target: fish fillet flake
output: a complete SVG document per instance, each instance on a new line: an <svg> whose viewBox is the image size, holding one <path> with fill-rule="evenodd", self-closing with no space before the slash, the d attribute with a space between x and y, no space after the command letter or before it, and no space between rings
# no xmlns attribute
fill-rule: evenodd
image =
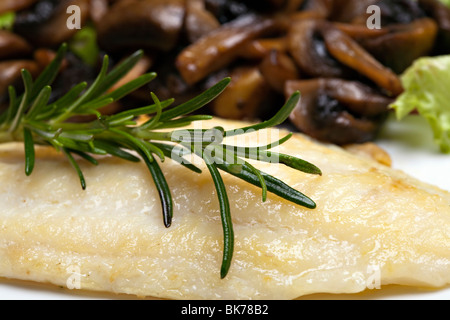
<svg viewBox="0 0 450 320"><path fill-rule="evenodd" d="M277 164L255 163L259 168L309 196L318 204L315 210L303 208L270 194L266 203L261 201L261 190L227 174L223 174L230 200L235 234L235 250L230 271L226 279L220 280L223 238L217 197L211 177L205 167L202 174L196 174L167 159L162 167L172 191L175 209L172 226L168 229L163 226L159 197L145 164L137 164L111 158L100 159L101 164L96 167L80 161L87 183L87 191L82 191L77 175L62 156L47 148L38 148L35 170L30 177L25 177L23 147L20 143L0 146L0 277L50 283L60 286L68 286L74 278L81 289L172 299L293 299L313 293L356 293L378 285L396 284L413 286L442 287L450 284L450 193L412 178L403 173L366 158L354 155L340 148L317 143L296 133L293 138L277 149L281 152L300 157L317 165L323 172L323 176L308 175ZM242 123L215 119L206 123L207 127L220 126L227 128L243 127ZM252 135L250 143L258 146L257 135ZM275 129L270 129L273 134L285 134Z"/></svg>

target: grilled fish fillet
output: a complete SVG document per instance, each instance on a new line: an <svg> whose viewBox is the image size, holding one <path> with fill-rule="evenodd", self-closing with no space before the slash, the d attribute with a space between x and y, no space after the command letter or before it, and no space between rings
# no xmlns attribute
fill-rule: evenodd
<svg viewBox="0 0 450 320"><path fill-rule="evenodd" d="M77 175L64 158L51 149L38 148L35 172L29 177L25 177L23 147L20 143L0 146L0 277L35 281L90 290L174 299L292 299L315 293L357 293L378 285L394 284L415 286L440 287L450 284L450 193L419 181L370 159L352 154L340 148L317 143L298 133L292 139L278 148L280 152L298 156L315 164L323 170L323 176L308 175L277 164L259 163L258 167L308 195L318 204L315 210L306 209L269 194L268 202L261 201L261 190L227 174L223 174L230 199L235 233L235 251L230 271L224 280L219 279L223 244L218 202L213 183L207 169L201 174L193 173L168 159L162 167L172 190L175 206L173 224L168 230L163 226L159 198L146 166L111 158L101 159L101 165L97 167L81 162L89 186L82 192ZM219 125L228 128L243 127L242 123L215 119L206 124L208 128ZM260 135L253 134L246 138L246 144L259 145ZM275 137L286 132L271 128L264 133Z"/></svg>

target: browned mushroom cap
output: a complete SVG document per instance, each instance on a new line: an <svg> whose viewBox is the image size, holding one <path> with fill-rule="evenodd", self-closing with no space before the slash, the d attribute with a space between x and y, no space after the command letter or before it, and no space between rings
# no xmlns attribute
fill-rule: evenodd
<svg viewBox="0 0 450 320"><path fill-rule="evenodd" d="M211 107L215 115L230 119L254 119L262 115L263 102L266 101L270 93L270 89L263 76L257 67L238 67L231 72L231 77L232 81L225 91L216 99L212 102Z"/></svg>
<svg viewBox="0 0 450 320"><path fill-rule="evenodd" d="M295 80L300 77L298 69L291 57L284 53L274 50L265 57L260 65L260 70L265 79L272 89L278 92L283 94L284 92L285 83L289 80Z"/></svg>
<svg viewBox="0 0 450 320"><path fill-rule="evenodd" d="M40 72L38 64L36 62L29 60L13 60L9 61L0 62L0 102L6 101L8 94L8 87L11 85L19 88L21 84L21 69L27 69L34 77Z"/></svg>
<svg viewBox="0 0 450 320"><path fill-rule="evenodd" d="M19 36L10 32L4 30L0 30L0 59L17 58L26 55L30 53L32 49L30 45L28 44L26 40Z"/></svg>
<svg viewBox="0 0 450 320"><path fill-rule="evenodd" d="M89 0L67 0L59 2L49 1L42 1L37 3L28 10L18 13L15 20L14 31L19 34L33 44L39 46L56 46L68 40L78 31L76 28L72 29L67 27L67 23L69 16L67 10L69 6L74 5L80 8L80 21L82 26L86 22L89 16ZM46 5L45 10L40 7Z"/></svg>
<svg viewBox="0 0 450 320"><path fill-rule="evenodd" d="M438 0L419 0L418 2L421 8L431 17L435 20L438 25L439 29L438 39L436 42L438 49L438 53L447 54L450 52L450 8L448 7Z"/></svg>
<svg viewBox="0 0 450 320"><path fill-rule="evenodd" d="M390 32L374 37L360 39L359 43L379 61L384 65L390 68L395 72L399 74L403 72L408 67L417 59L422 56L428 55L432 52L435 42L438 30L436 22L429 18L421 18L409 24L397 24L388 26L384 28Z"/></svg>
<svg viewBox="0 0 450 320"><path fill-rule="evenodd" d="M190 43L196 42L197 40L206 35L212 31L220 27L220 23L213 14L205 9L204 2L201 0L192 0L187 2L186 7L186 14L185 27L187 36Z"/></svg>
<svg viewBox="0 0 450 320"><path fill-rule="evenodd" d="M221 69L229 64L237 58L239 54L241 46L246 43L275 29L277 23L272 19L263 18L257 15L246 15L222 26L183 50L176 59L176 66L186 82L189 84L194 84L203 79L210 73Z"/></svg>
<svg viewBox="0 0 450 320"><path fill-rule="evenodd" d="M381 26L383 27L387 26L391 24L408 24L412 22L417 19L424 18L425 14L416 1L408 0L377 0L376 5L380 8L381 18ZM367 21L364 17L362 21Z"/></svg>
<svg viewBox="0 0 450 320"><path fill-rule="evenodd" d="M183 0L134 0L130 1L119 2L111 7L111 8L98 26L98 37L100 46L107 51L124 51L142 49L155 49L165 51L172 50L177 43L182 28L185 16L185 5Z"/></svg>
<svg viewBox="0 0 450 320"><path fill-rule="evenodd" d="M287 37L283 36L276 38L262 38L251 41L247 43L242 46L239 52L239 57L249 60L259 60L263 59L273 51L276 51L282 53L286 53L288 49L288 44Z"/></svg>
<svg viewBox="0 0 450 320"><path fill-rule="evenodd" d="M352 1L346 0L334 0L333 5L333 9L331 13L330 20L347 23L353 22L354 19L366 14L367 10L369 6L374 4L380 0L355 0L357 1L351 0Z"/></svg>
<svg viewBox="0 0 450 320"><path fill-rule="evenodd" d="M352 74L351 70L339 62L330 55L326 47L324 40L324 30L323 26L326 21L315 19L306 19L295 23L290 29L288 35L288 41L289 51L302 71L312 77L334 77L345 78Z"/></svg>
<svg viewBox="0 0 450 320"><path fill-rule="evenodd" d="M306 0L302 5L303 12L304 11L310 11L318 13L320 17L327 18L331 15L333 8L333 1L335 0Z"/></svg>
<svg viewBox="0 0 450 320"><path fill-rule="evenodd" d="M319 140L338 144L363 143L374 139L387 111L388 105L393 101L376 92L369 87L357 82L335 79L318 78L310 80L288 81L285 92L287 96L298 90L302 93L301 101L291 114L290 120L299 130Z"/></svg>
<svg viewBox="0 0 450 320"><path fill-rule="evenodd" d="M384 66L371 55L359 44L343 32L328 23L322 25L323 32L322 33L325 39L326 47L330 54L342 63L350 67L374 82L380 87L384 89L390 94L396 96L403 92L403 88L399 77L390 69Z"/></svg>
<svg viewBox="0 0 450 320"><path fill-rule="evenodd" d="M289 13L290 12L294 12L298 10L304 3L305 0L287 0L284 9L284 11Z"/></svg>
<svg viewBox="0 0 450 320"><path fill-rule="evenodd" d="M0 14L10 11L16 11L24 9L30 6L38 0L3 0L1 1L0 2Z"/></svg>

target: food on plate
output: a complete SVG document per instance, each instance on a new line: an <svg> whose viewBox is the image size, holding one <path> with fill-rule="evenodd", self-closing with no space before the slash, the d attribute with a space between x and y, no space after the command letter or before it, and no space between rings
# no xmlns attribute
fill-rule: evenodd
<svg viewBox="0 0 450 320"><path fill-rule="evenodd" d="M406 91L390 106L396 111L397 116L400 120L415 110L426 119L432 127L436 144L440 146L442 152L450 153L450 106L448 102L450 98L448 88L450 84L450 55L443 56L422 58L418 60L406 71L402 77L402 81Z"/></svg>
<svg viewBox="0 0 450 320"><path fill-rule="evenodd" d="M172 100L161 100L152 92L153 104L106 116L97 111L106 104L115 102L155 78L155 73L145 74L129 82L121 83L142 57L142 52L137 52L109 71L107 55L101 71L93 84L80 83L54 103L49 102L53 82L62 66L67 46L62 46L54 59L34 82L29 71L21 70L25 92L19 96L13 86L8 88L11 105L0 117L0 180L5 181L0 188L0 277L27 280L79 289L172 299L292 299L312 293L354 293L391 284L443 287L450 282L450 193L412 178L387 166L389 158L373 145L348 147L349 152L336 146L322 144L304 135L273 128L282 123L300 103L300 93L295 91L276 115L264 122L251 123L227 120L192 113L223 93L231 79L226 78L186 103L171 107ZM79 122L69 120L80 115L94 115L96 119Z"/></svg>
<svg viewBox="0 0 450 320"><path fill-rule="evenodd" d="M134 70L133 77L152 70L159 75L157 79L137 90L120 103L105 106L101 113L109 114L139 105L146 106L149 101L148 91L153 91L162 99L175 98L178 104L187 101L227 76L233 81L222 96L208 104L208 114L224 118L253 121L266 120L275 114L286 98L285 93L291 81L323 81L328 78L367 87L368 91L384 99L376 118L354 111L354 104L346 105L351 96L336 99L328 95L315 103L316 92L305 93L304 97L311 102L309 108L319 115L324 105L334 119L344 112L351 119L343 130L338 124L326 127L327 134L317 135L317 130L311 130L314 138L337 144L374 141L390 112L389 101L397 98L404 89L399 77L418 57L450 54L450 9L446 1L434 0L287 0L279 1L169 0L54 0L26 1L2 1L0 12L0 47L4 44L9 50L0 50L0 104L7 105L7 86L20 84L20 69L25 64L38 75L46 66L55 50L65 41L69 44L70 54L53 88L52 98L57 99L75 84L85 80L92 82L101 66L102 57L105 53L110 56L112 65L118 64L132 52L143 49L147 60L145 67ZM80 9L79 23L81 30L67 28L66 23L69 16L66 9L73 4ZM311 131L299 120L290 122L295 130L310 135ZM372 26L374 19L368 8L373 5L380 9L379 25Z"/></svg>
<svg viewBox="0 0 450 320"><path fill-rule="evenodd" d="M450 7L438 0L356 1L328 0L247 1L197 0L64 0L3 1L0 6L0 179L0 277L35 281L80 289L173 299L291 299L314 293L353 293L392 284L441 288L450 283L450 192L421 182L391 168L389 155L372 143L393 108L399 119L415 111L429 120L443 152L450 151L446 84L448 80ZM371 4L381 9L378 26L369 27ZM69 28L69 8L76 8L72 17L83 28ZM277 126L295 127L300 133L291 133Z"/></svg>
<svg viewBox="0 0 450 320"><path fill-rule="evenodd" d="M203 174L190 172L168 158L162 167L173 192L174 212L172 226L167 230L161 222L158 191L149 179L146 165L113 158L102 159L98 168L80 162L89 185L85 192L80 188L77 176L63 156L48 148L37 148L35 172L29 178L23 174L24 156L22 144L8 144L1 147L0 165L1 187L0 273L2 277L30 280L64 286L78 284L80 289L175 299L292 299L312 293L357 293L369 288L391 284L426 287L442 287L450 283L450 194L365 157L356 156L337 147L318 143L300 134L296 135L279 147L279 151L311 161L322 169L323 176L305 174L274 164L259 164L259 168L304 192L317 202L317 209L307 209L269 194L267 202L262 202L260 189L227 174L223 177L228 190L235 234L235 251L229 274L222 280L218 273L222 252L222 235L217 198L213 181L203 165ZM221 126L227 129L241 127L242 123L213 119L206 126ZM255 134L247 140L250 146L261 145ZM269 129L269 136L286 135L276 129Z"/></svg>
<svg viewBox="0 0 450 320"><path fill-rule="evenodd" d="M85 176L74 156L79 156L94 165L100 164L95 156L114 156L133 162L145 161L160 196L164 227L169 228L172 223L174 205L170 188L157 160L165 162L166 158L173 159L187 169L201 174L200 169L184 157L189 155L201 158L206 164L216 187L220 208L224 239L223 259L220 273L222 278L226 277L230 267L234 249L234 236L229 201L220 170L231 174L261 188L263 201L267 201L267 193L271 192L296 204L312 209L317 207L313 200L274 177L262 172L249 163L246 159L279 163L306 173L320 175L322 171L314 165L299 158L273 152L272 148L285 142L291 138L291 134L258 147L225 145L221 142L226 137L241 136L283 123L300 100L300 92L295 92L275 116L264 122L228 131L220 127L190 129L177 129L200 120L211 120L211 115L191 115L222 93L231 80L226 78L188 102L169 108L174 99L162 101L152 92L153 104L146 107L131 109L108 116L103 115L99 110L106 105L119 101L126 95L153 80L157 74L149 73L126 82L128 75L142 58L142 51L137 51L110 71L108 55L104 57L102 68L94 83L88 88L86 82L81 82L55 102L49 102L53 83L63 63L67 46L62 45L55 58L34 82L30 72L24 68L21 72L25 92L18 97L15 87L8 87L10 107L0 115L0 143L23 142L25 153L25 175L30 176L34 171L36 159L36 145L51 146L64 155L77 173L83 190L87 188ZM139 121L143 115L151 115L144 121ZM86 118L81 122L75 121L80 117Z"/></svg>

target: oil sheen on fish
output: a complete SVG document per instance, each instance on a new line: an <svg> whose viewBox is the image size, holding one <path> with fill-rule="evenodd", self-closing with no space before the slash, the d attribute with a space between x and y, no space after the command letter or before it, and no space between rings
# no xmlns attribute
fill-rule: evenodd
<svg viewBox="0 0 450 320"><path fill-rule="evenodd" d="M61 155L50 149L38 148L35 170L29 178L24 175L23 144L9 144L0 147L0 277L35 281L66 287L77 274L77 288L89 290L173 299L292 299L315 293L357 293L378 284L382 286L392 284L427 287L442 287L450 284L450 193L419 181L367 158L354 155L340 148L321 144L296 133L293 138L277 149L282 152L300 157L317 165L323 172L322 176L309 175L278 164L255 163L260 169L275 176L312 198L318 204L315 210L303 208L270 194L267 201L263 204L260 189L227 174L223 174L230 200L235 234L235 250L230 271L225 279L220 279L223 237L217 197L211 177L206 169L199 175L168 159L161 165L172 191L175 206L172 226L167 230L162 223L160 200L148 171L143 163L136 164L112 158L101 159L98 167L80 161L87 181L87 190L82 191L76 173ZM243 127L242 123L218 120L207 122L208 127L219 125L229 128ZM246 144L259 145L257 135L250 135ZM276 136L286 134L271 128L265 134Z"/></svg>

